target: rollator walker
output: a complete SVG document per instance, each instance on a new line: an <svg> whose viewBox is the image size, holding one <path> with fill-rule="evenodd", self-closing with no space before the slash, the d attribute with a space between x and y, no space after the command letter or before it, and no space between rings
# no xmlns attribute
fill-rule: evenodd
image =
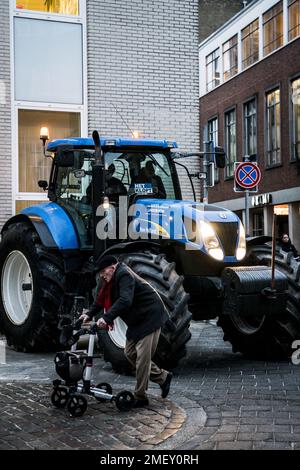
<svg viewBox="0 0 300 470"><path fill-rule="evenodd" d="M120 411L129 411L132 407L135 401L133 394L126 390L114 395L110 384L103 382L95 386L91 382L93 363L93 359L102 356L98 355L94 355L94 347L98 327L95 322L82 326L82 322L79 318L83 311L84 297L75 296L73 306L70 315L62 315L59 324L61 330L60 341L63 346L72 348L66 351L58 352L54 359L56 371L60 378L53 381L53 391L51 397L52 404L57 408L62 409L66 407L71 416L75 417L79 417L83 415L87 408L87 400L85 395L95 397L97 401L102 402L108 401L114 402ZM88 350L81 350L77 349L77 344L81 336L89 334Z"/></svg>

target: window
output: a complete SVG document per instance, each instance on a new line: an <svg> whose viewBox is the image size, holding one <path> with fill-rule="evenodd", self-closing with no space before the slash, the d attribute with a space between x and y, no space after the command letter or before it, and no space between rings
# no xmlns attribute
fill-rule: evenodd
<svg viewBox="0 0 300 470"><path fill-rule="evenodd" d="M242 67L243 69L249 66L258 61L259 57L259 20L257 19L245 28L242 31Z"/></svg>
<svg viewBox="0 0 300 470"><path fill-rule="evenodd" d="M236 148L236 110L231 110L225 114L225 140L226 158L225 177L229 178L234 175L234 163L236 160L237 151Z"/></svg>
<svg viewBox="0 0 300 470"><path fill-rule="evenodd" d="M236 35L230 39L230 40L223 44L223 73L224 81L228 80L231 77L235 75L238 71L238 36Z"/></svg>
<svg viewBox="0 0 300 470"><path fill-rule="evenodd" d="M257 125L256 104L256 100L254 99L244 104L244 155L249 155L249 156L257 154Z"/></svg>
<svg viewBox="0 0 300 470"><path fill-rule="evenodd" d="M80 113L27 110L20 109L18 113L19 159L19 192L24 192L35 193L44 191L36 185L38 180L45 180L49 181L50 168L52 162L50 158L45 158L42 151L42 145L40 139L40 127L46 127L49 129L50 139L73 137L79 137L81 132L80 125Z"/></svg>
<svg viewBox="0 0 300 470"><path fill-rule="evenodd" d="M300 0L289 0L289 8L288 12L289 20L289 40L291 40L299 36L300 34Z"/></svg>
<svg viewBox="0 0 300 470"><path fill-rule="evenodd" d="M79 0L16 0L15 5L16 9L21 10L25 10L40 11L50 13L56 13L68 15L77 15L78 17L79 11Z"/></svg>
<svg viewBox="0 0 300 470"><path fill-rule="evenodd" d="M280 91L281 90L277 89L267 94L266 98L267 102L267 166L275 165L281 162L281 144L280 125L281 121L280 116Z"/></svg>
<svg viewBox="0 0 300 470"><path fill-rule="evenodd" d="M214 147L218 146L218 118L215 118L208 121L208 140L212 142ZM217 167L215 167L215 182L219 182L219 171Z"/></svg>
<svg viewBox="0 0 300 470"><path fill-rule="evenodd" d="M283 45L283 2L281 1L272 8L267 11L263 16L264 42L264 56L270 53L278 48Z"/></svg>
<svg viewBox="0 0 300 470"><path fill-rule="evenodd" d="M220 56L219 49L217 49L214 51L206 57L206 88L208 92L220 84Z"/></svg>
<svg viewBox="0 0 300 470"><path fill-rule="evenodd" d="M300 77L292 82L292 160L298 160L300 157Z"/></svg>
<svg viewBox="0 0 300 470"><path fill-rule="evenodd" d="M264 235L264 219L263 210L258 211L253 213L253 236L260 236Z"/></svg>
<svg viewBox="0 0 300 470"><path fill-rule="evenodd" d="M79 24L31 19L18 17L14 19L15 55L15 99L20 100L72 104L83 104L83 58L82 35L82 26Z"/></svg>

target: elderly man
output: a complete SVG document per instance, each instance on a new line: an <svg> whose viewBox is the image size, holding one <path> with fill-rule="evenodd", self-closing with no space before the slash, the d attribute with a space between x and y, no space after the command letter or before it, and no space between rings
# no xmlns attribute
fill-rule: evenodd
<svg viewBox="0 0 300 470"><path fill-rule="evenodd" d="M161 395L164 399L169 392L172 377L171 373L158 367L152 360L157 347L161 329L167 318L167 313L163 301L155 289L147 282L130 269L126 264L120 262L113 256L105 256L99 261L98 268L103 282L91 310L80 318L87 322L97 313L104 309L104 313L96 324L103 329L113 328L113 321L119 316L128 326L126 337L125 355L136 371L135 408L147 406L149 402L146 394L148 387L149 378L154 382L160 385L162 391Z"/></svg>

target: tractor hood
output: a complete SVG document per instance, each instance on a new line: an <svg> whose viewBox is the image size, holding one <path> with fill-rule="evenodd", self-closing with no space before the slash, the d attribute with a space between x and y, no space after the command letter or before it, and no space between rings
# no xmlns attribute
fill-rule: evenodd
<svg viewBox="0 0 300 470"><path fill-rule="evenodd" d="M238 249L241 243L245 246L244 235L244 229L237 215L232 212L218 206L194 202L188 200L184 201L180 200L165 200L150 198L141 198L136 201L132 215L134 220L133 227L133 231L139 232L141 236L151 233L152 238L157 236L184 244L190 250L202 251L214 257L219 261L230 263L235 263L241 259L241 250L238 254Z"/></svg>
<svg viewBox="0 0 300 470"><path fill-rule="evenodd" d="M196 216L195 212L203 214L204 219L209 222L239 222L240 220L236 214L226 209L215 205L199 203L191 200L167 200L151 198L139 198L136 203L146 207L148 212L155 212L158 210L163 214L168 214L171 210L182 215L191 216Z"/></svg>

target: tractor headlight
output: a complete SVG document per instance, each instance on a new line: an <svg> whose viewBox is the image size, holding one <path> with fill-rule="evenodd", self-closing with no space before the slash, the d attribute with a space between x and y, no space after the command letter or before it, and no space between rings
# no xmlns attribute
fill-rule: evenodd
<svg viewBox="0 0 300 470"><path fill-rule="evenodd" d="M239 228L239 241L238 246L236 252L236 257L238 261L242 260L245 257L246 253L246 238L245 231L244 227L242 223L240 223Z"/></svg>
<svg viewBox="0 0 300 470"><path fill-rule="evenodd" d="M221 247L218 239L214 230L209 223L202 221L200 221L200 227L202 239L205 247L210 256L211 256L215 259L221 261L224 259L224 253Z"/></svg>

